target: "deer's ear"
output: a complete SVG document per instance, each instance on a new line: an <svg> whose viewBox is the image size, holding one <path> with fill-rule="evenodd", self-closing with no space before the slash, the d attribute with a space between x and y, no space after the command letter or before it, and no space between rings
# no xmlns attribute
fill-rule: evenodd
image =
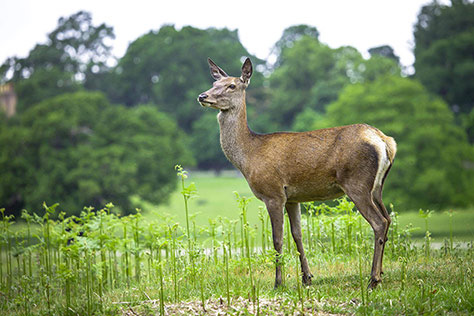
<svg viewBox="0 0 474 316"><path fill-rule="evenodd" d="M244 63L242 67L242 74L240 78L245 84L249 84L250 80L251 75L252 77L253 69L252 64L250 58L247 58Z"/></svg>
<svg viewBox="0 0 474 316"><path fill-rule="evenodd" d="M208 59L208 63L210 68L211 76L216 80L218 80L224 77L228 77L228 75L218 66L209 58Z"/></svg>

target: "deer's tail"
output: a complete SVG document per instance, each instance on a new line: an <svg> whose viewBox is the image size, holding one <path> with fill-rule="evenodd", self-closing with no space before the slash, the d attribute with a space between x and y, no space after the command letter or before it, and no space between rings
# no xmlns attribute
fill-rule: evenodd
<svg viewBox="0 0 474 316"><path fill-rule="evenodd" d="M384 134L382 138L386 145L386 147L387 155L389 159L392 165L397 151L397 145L394 139L394 138L385 135Z"/></svg>

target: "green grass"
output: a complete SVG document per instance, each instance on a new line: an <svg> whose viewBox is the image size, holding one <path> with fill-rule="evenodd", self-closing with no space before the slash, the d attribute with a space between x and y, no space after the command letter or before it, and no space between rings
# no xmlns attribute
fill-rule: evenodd
<svg viewBox="0 0 474 316"><path fill-rule="evenodd" d="M194 217L197 225L207 225L209 218L216 219L220 216L233 220L239 220L240 214L237 210L237 200L233 191L238 192L240 196L252 197L248 212L248 222L252 225L259 225L259 219L258 214L264 203L255 198L246 181L243 177L237 177L235 173L217 177L212 174L202 173L191 173L187 182L194 182L197 188L197 197L190 200L190 214L199 214ZM183 198L179 190L172 194L169 204L157 206L144 203L145 217L152 218L158 214L166 214L182 225L185 224L185 214L183 206ZM456 241L469 241L474 240L474 208L455 211L452 218L453 224L453 236ZM441 242L450 236L449 214L440 210L436 210L429 221L429 229L435 242ZM424 219L418 215L418 211L405 211L396 209L399 213L399 222L402 227L412 224L414 228L412 235L416 238L423 238L425 234Z"/></svg>
<svg viewBox="0 0 474 316"><path fill-rule="evenodd" d="M219 216L228 218L230 220L239 220L240 214L237 208L238 204L235 192L242 196L252 199L249 205L248 216L248 222L251 224L258 224L258 217L259 207L264 207L264 203L255 198L244 177L237 177L235 173L218 177L216 177L209 173L204 173L190 173L187 183L194 182L197 188L197 196L191 199L189 203L190 215L195 214L194 219L198 225L207 225L209 219L217 219ZM183 203L183 197L178 188L171 196L168 204L156 206L144 203L143 208L147 212L143 215L149 219L157 214L166 214L182 225L185 225L185 213Z"/></svg>
<svg viewBox="0 0 474 316"><path fill-rule="evenodd" d="M453 233L453 237L459 241L470 241L474 240L474 209L469 209L455 210L452 217ZM428 228L432 235L433 240L438 241L442 241L450 236L450 230L449 215L444 211L435 211L429 220ZM421 238L425 236L425 224L424 219L420 216L418 212L410 211L409 212L401 213L399 217L400 223L403 226L411 224L419 229L414 230L412 234L414 238Z"/></svg>
<svg viewBox="0 0 474 316"><path fill-rule="evenodd" d="M373 252L373 231L349 201L342 199L333 207L315 207L302 216L302 234L310 269L314 276L312 286L302 286L298 257L289 230L289 220L285 220L284 254L281 259L284 285L274 290L274 254L268 217L259 207L260 203L254 199L244 213L246 199L235 197L234 190L247 197L252 195L244 179L231 177L214 178L201 174L187 179L195 182L199 196L190 203L191 213L202 212L191 220L193 225L189 232L186 223L183 197L179 192L172 197L169 206L124 217L115 215L111 205L100 211L85 210L78 218L49 219L55 214L55 207L46 207L43 216L26 216L35 228L33 244L26 240L25 224L11 224L11 218L2 216L0 223L0 315L224 315L291 315L312 314L435 315L442 314L457 315L474 313L473 275L474 257L472 239L460 247L446 243L439 249L430 248L432 240L426 232L424 219L414 212L398 216L394 214L388 242L385 248L383 283L373 291L367 290ZM449 216L441 212L428 219L428 230L449 235ZM467 221L472 220L472 211L455 213L453 220L460 217L460 223L454 222L453 231L463 231ZM413 232L403 222L416 221L425 239L412 239Z"/></svg>

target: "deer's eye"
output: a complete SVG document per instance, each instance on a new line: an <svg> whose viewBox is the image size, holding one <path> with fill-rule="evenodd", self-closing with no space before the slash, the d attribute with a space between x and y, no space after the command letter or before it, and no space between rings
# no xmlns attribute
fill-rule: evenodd
<svg viewBox="0 0 474 316"><path fill-rule="evenodd" d="M230 84L229 87L231 89L235 89L236 88L235 84Z"/></svg>

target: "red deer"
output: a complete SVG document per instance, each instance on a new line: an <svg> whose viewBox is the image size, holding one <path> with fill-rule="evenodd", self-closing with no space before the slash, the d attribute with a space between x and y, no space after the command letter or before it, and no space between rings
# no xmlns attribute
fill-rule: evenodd
<svg viewBox="0 0 474 316"><path fill-rule="evenodd" d="M300 202L335 199L345 194L352 200L359 211L372 227L375 237L374 254L369 287L374 288L381 280L383 252L391 219L387 210L382 201L382 190L385 179L392 165L396 151L396 142L376 128L365 124L359 124L329 128L304 132L280 132L265 134L254 133L248 126L246 111L246 92L253 70L251 60L247 58L242 67L241 77L230 77L209 58L210 73L215 80L212 88L198 96L199 103L203 106L219 110L217 118L220 126L220 141L223 152L231 163L241 171L255 196L264 202L271 220L274 247L277 253L276 262L275 288L282 284L281 269L278 263L279 256L282 252L284 215L285 207L289 217L292 235L298 250L301 264L303 284L309 285L313 276L310 272L302 243Z"/></svg>

